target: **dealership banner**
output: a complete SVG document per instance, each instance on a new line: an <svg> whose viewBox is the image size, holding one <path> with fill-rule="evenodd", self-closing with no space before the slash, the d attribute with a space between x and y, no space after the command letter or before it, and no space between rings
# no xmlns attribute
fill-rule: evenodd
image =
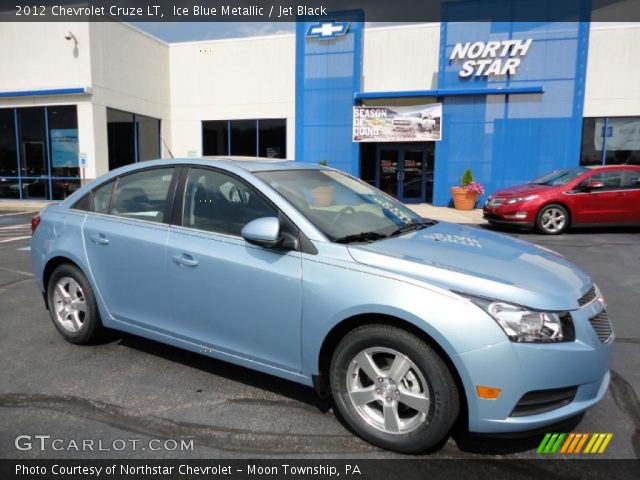
<svg viewBox="0 0 640 480"><path fill-rule="evenodd" d="M606 136L606 148L608 151L629 150L640 150L640 120L629 118L609 118L605 125L605 119L597 119L595 123L594 141L596 151L601 151L603 147L603 140Z"/></svg>
<svg viewBox="0 0 640 480"><path fill-rule="evenodd" d="M398 106L372 107L357 106L353 108L353 142L401 142L424 141L441 141L441 131L442 103L400 107Z"/></svg>

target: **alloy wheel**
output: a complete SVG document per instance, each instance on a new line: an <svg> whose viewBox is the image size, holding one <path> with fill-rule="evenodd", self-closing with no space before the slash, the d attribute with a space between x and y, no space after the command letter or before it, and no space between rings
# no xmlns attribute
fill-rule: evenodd
<svg viewBox="0 0 640 480"><path fill-rule="evenodd" d="M386 433L397 434L405 434L415 430L428 421L431 403L429 386L424 375L412 360L395 349L378 347L364 349L354 357L347 370L347 390L349 398L361 418L371 426Z"/></svg>
<svg viewBox="0 0 640 480"><path fill-rule="evenodd" d="M541 218L541 223L543 228L548 232L555 233L563 230L565 226L566 222L566 214L561 210L557 208L553 207L544 211Z"/></svg>
<svg viewBox="0 0 640 480"><path fill-rule="evenodd" d="M55 319L59 325L69 332L74 333L79 332L83 325L86 315L86 303L84 293L79 284L72 277L61 277L56 283L54 288L53 297Z"/></svg>

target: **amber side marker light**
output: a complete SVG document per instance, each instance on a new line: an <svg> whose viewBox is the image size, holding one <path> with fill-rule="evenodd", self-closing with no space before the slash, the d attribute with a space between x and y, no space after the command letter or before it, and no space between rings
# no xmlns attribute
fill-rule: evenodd
<svg viewBox="0 0 640 480"><path fill-rule="evenodd" d="M488 399L494 399L498 398L501 393L501 389L497 388L490 387L484 386L476 386L477 395L481 398Z"/></svg>

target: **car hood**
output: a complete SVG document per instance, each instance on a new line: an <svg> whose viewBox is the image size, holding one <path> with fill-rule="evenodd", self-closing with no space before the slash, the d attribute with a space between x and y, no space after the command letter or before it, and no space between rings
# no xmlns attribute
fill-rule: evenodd
<svg viewBox="0 0 640 480"><path fill-rule="evenodd" d="M530 243L478 228L440 222L428 228L368 244L353 244L348 247L351 255L356 262L430 283L443 288L468 294L497 299L536 309L562 311L580 308L577 301L591 286L593 282L588 275L561 255Z"/></svg>
<svg viewBox="0 0 640 480"><path fill-rule="evenodd" d="M524 196L543 193L552 189L556 187L545 185L524 184L502 189L495 192L490 196L495 197L503 197Z"/></svg>

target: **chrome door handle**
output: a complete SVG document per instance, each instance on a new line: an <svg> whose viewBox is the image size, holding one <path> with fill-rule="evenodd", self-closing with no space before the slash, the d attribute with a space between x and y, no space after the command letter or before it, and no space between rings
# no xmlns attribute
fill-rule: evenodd
<svg viewBox="0 0 640 480"><path fill-rule="evenodd" d="M94 234L90 236L91 241L98 245L107 245L109 244L109 240L102 234Z"/></svg>
<svg viewBox="0 0 640 480"><path fill-rule="evenodd" d="M191 267L195 267L197 266L199 262L192 257L191 255L185 254L180 254L178 255L174 255L172 258L174 262L178 265L186 266Z"/></svg>

